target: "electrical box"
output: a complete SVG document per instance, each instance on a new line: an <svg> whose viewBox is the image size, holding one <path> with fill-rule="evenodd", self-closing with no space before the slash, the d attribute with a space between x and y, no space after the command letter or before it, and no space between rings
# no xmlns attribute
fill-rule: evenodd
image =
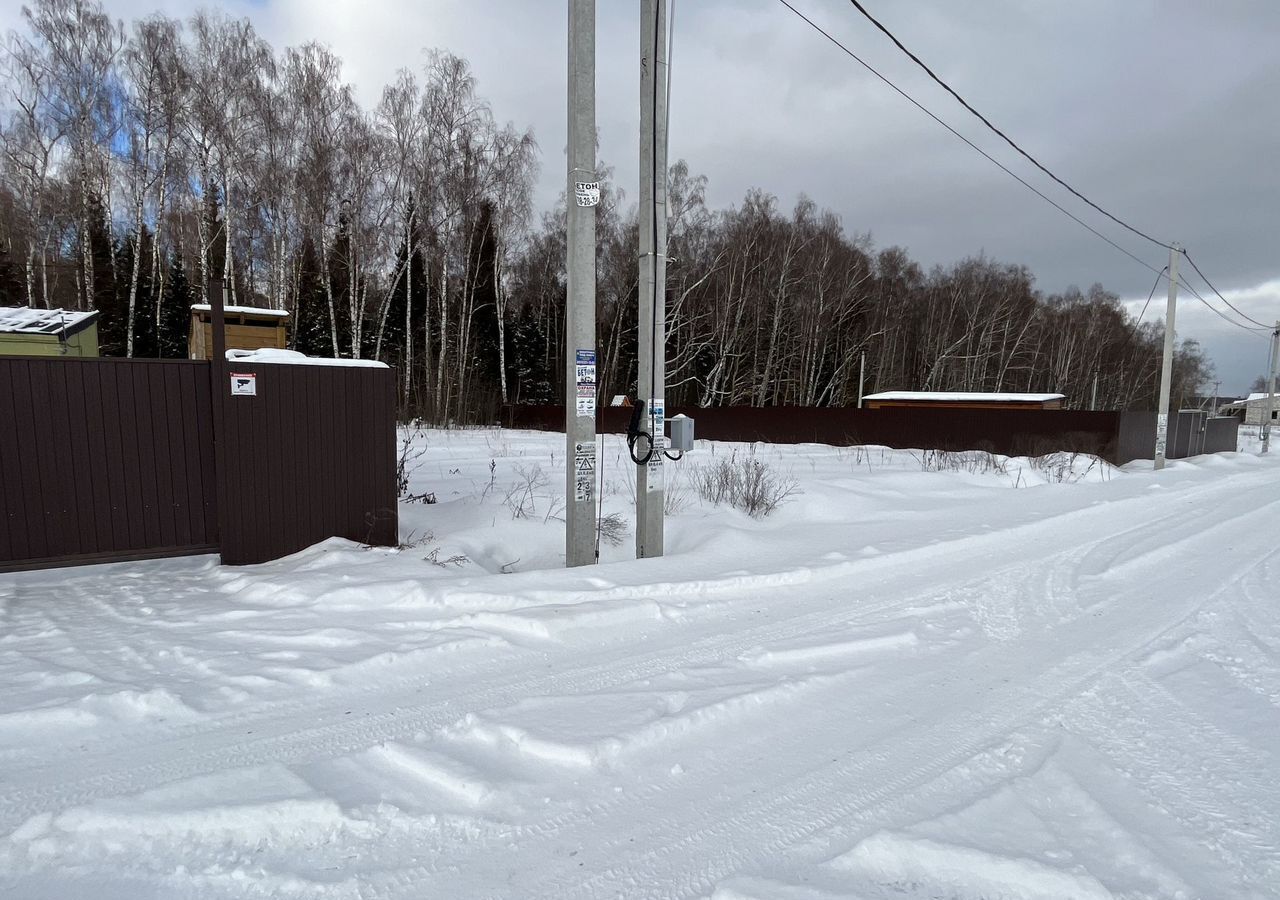
<svg viewBox="0 0 1280 900"><path fill-rule="evenodd" d="M669 442L668 450L681 451L690 451L694 449L694 419L681 414L666 420Z"/></svg>

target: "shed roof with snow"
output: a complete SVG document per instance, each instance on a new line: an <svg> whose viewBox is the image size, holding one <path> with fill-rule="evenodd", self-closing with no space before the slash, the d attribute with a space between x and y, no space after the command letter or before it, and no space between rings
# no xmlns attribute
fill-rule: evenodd
<svg viewBox="0 0 1280 900"><path fill-rule="evenodd" d="M864 396L864 401L868 408L905 407L969 408L1061 409L1065 395L1058 393L959 392L891 391Z"/></svg>
<svg viewBox="0 0 1280 900"><path fill-rule="evenodd" d="M288 324L290 316L287 311L272 308L237 306L224 306L224 332L227 347L246 350L273 349L286 349L288 341ZM212 312L210 304L192 304L191 309L191 323L189 335L189 357L195 359L211 359L213 354Z"/></svg>
<svg viewBox="0 0 1280 900"><path fill-rule="evenodd" d="M98 356L97 328L98 312L24 307L0 307L0 355L31 355Z"/></svg>

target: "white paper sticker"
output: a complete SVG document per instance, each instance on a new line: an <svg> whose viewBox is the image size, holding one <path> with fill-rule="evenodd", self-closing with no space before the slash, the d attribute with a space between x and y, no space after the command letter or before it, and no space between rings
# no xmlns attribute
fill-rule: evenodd
<svg viewBox="0 0 1280 900"><path fill-rule="evenodd" d="M593 207L599 204L600 200L600 187L599 182L575 182L574 188L575 200L578 207Z"/></svg>
<svg viewBox="0 0 1280 900"><path fill-rule="evenodd" d="M650 398L647 406L652 421L654 437L659 437L665 435L665 402L664 398Z"/></svg>
<svg viewBox="0 0 1280 900"><path fill-rule="evenodd" d="M654 451L648 463L648 473L646 481L646 492L651 493L664 491L663 452L668 444L665 435L665 398L650 398L648 406L654 445Z"/></svg>
<svg viewBox="0 0 1280 900"><path fill-rule="evenodd" d="M576 416L594 418L596 410L596 389L594 384L579 384L577 388L576 405Z"/></svg>
<svg viewBox="0 0 1280 900"><path fill-rule="evenodd" d="M230 373L231 396L256 396L256 373Z"/></svg>
<svg viewBox="0 0 1280 900"><path fill-rule="evenodd" d="M659 439L655 445L653 454L650 458L647 465L646 492L650 493L661 492L664 488L664 470L662 453L665 446L665 439Z"/></svg>

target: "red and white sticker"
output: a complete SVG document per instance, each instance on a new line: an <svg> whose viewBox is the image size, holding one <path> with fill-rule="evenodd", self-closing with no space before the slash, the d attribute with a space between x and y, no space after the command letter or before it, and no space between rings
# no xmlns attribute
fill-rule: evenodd
<svg viewBox="0 0 1280 900"><path fill-rule="evenodd" d="M230 373L231 396L257 396L256 383L256 373Z"/></svg>

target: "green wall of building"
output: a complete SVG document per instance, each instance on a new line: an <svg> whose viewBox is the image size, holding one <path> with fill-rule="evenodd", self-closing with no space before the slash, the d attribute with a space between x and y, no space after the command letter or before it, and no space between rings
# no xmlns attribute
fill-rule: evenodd
<svg viewBox="0 0 1280 900"><path fill-rule="evenodd" d="M97 325L94 323L69 337L65 342L60 341L57 335L6 332L0 334L0 355L59 356L98 357Z"/></svg>

